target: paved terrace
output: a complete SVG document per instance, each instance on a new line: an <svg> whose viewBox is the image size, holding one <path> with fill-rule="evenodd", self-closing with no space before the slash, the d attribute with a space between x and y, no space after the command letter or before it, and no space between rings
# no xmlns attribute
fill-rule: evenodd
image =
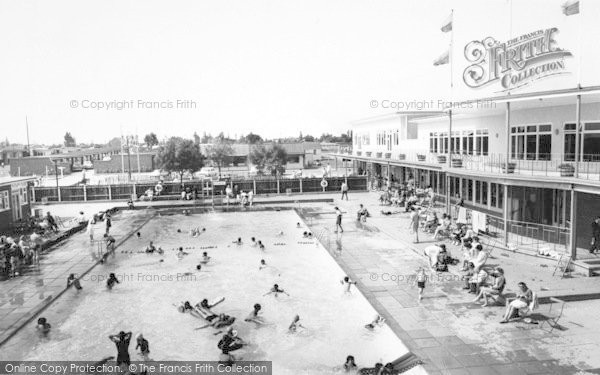
<svg viewBox="0 0 600 375"><path fill-rule="evenodd" d="M600 345L600 324L597 320L595 310L600 305L600 301L568 302L558 327L551 332L547 324L536 325L523 322L499 324L504 312L504 306L485 307L471 303L473 296L462 289L464 283L451 276L459 274L458 267L452 267L449 273L441 273L446 277L429 282L422 301L418 303L416 287L405 279L415 273L416 269L427 264L422 250L434 242L428 234L419 233L422 243L412 244L413 238L408 229L408 214L381 215L376 194L372 193L350 194L350 201L343 201L304 210L305 219L350 277L357 281L359 288L384 317L406 345L426 362L425 367L431 374L565 374L584 370L599 373L600 361L597 350ZM507 279L506 294L514 294L518 281L524 281L542 297L555 296L575 298L580 294L600 293L600 279L580 277L562 279L558 276L552 276L555 261L496 250L487 264L503 266ZM344 233L340 235L333 234L334 224L333 204L348 212L344 219ZM355 215L359 203L365 204L373 216L365 225L356 222ZM445 243L455 257L461 257L458 247ZM543 314L551 305L540 305L536 313ZM400 281L393 281L391 275L397 276Z"/></svg>
<svg viewBox="0 0 600 375"><path fill-rule="evenodd" d="M421 249L433 242L422 235L423 243L414 245L408 231L408 214L381 216L375 193L350 193L350 201L339 202L339 194L318 194L287 196L256 197L255 204L268 203L300 207L307 222L316 234L322 233L322 241L349 275L359 282L358 286L379 312L386 317L388 323L411 350L425 360L425 368L432 374L560 374L584 371L599 373L600 361L597 350L600 345L600 322L595 317L600 306L600 300L567 303L559 328L550 333L548 327L523 323L498 324L504 307L483 307L469 303L473 297L461 289L463 283L446 278L429 283L423 301L418 302L416 290L412 283L391 281L385 275L412 276L417 267L426 265ZM89 238L82 231L42 257L39 268L33 269L24 275L1 283L0 300L0 344L28 320L32 319L63 293L68 273L83 274L97 263L89 255ZM517 281L525 281L542 296L573 296L596 291L600 296L600 279L582 277L563 279L552 276L554 262L497 250L488 264L499 264L505 269L508 282L507 293L515 292ZM139 205L138 210L123 212L115 216L112 232L119 243L146 223L153 215ZM68 204L43 206L55 214L67 217L82 209L88 214L114 206L115 201L82 205ZM334 220L333 205L338 205L348 213L344 219L345 232L338 236L332 233ZM359 203L364 203L373 215L365 225L357 224L353 217ZM171 206L176 202L151 202L152 207ZM103 223L98 223L97 233L103 230ZM450 246L450 250L458 257L457 249ZM457 274L454 267L446 276ZM538 311L543 312L546 306L542 305ZM334 198L334 203L322 202Z"/></svg>

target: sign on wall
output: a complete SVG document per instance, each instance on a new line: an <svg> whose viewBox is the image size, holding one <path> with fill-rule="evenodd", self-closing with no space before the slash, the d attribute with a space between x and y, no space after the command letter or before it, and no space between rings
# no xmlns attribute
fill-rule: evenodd
<svg viewBox="0 0 600 375"><path fill-rule="evenodd" d="M501 92L516 89L529 85L538 80L558 75L570 73L566 65L565 59L573 56L571 52L560 47L558 40L559 28L553 27L546 29L539 29L502 42L490 37L468 43L464 49L464 56L471 65L467 66L463 73L463 81L468 87L475 88L489 85Z"/></svg>

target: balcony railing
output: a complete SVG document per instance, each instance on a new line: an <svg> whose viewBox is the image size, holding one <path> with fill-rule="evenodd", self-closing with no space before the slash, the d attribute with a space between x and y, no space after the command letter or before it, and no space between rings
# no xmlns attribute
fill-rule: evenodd
<svg viewBox="0 0 600 375"><path fill-rule="evenodd" d="M526 154L513 154L507 167L505 155L501 154L476 155L460 154L445 154L431 153L427 151L419 152L412 151L410 152L384 153L386 159L402 161L413 164L422 164L438 165L448 168L448 158L451 158L451 169L460 169L496 174L514 174L523 176L542 177L575 178L587 180L600 181L600 154L583 154L579 163L577 177L576 175L574 157L569 154L542 154L538 155ZM379 158L380 153L365 152L366 156ZM360 157L360 150L355 154Z"/></svg>

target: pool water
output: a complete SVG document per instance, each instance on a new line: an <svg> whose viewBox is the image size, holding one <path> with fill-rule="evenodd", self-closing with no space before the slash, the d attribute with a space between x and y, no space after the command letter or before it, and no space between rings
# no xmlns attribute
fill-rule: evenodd
<svg viewBox="0 0 600 375"><path fill-rule="evenodd" d="M407 349L386 324L371 331L363 327L376 316L376 311L358 290L353 287L348 294L339 281L346 275L324 248L317 243L301 238L307 227L296 228L300 219L293 210L243 213L212 213L187 216L160 214L141 229L141 240L133 236L117 249L115 258L109 258L107 264L96 266L82 281L83 291L69 290L42 314L54 325L48 338L38 338L33 322L2 347L1 360L97 360L116 353L114 345L107 337L120 331L132 331L134 338L141 332L150 343L150 358L154 360L218 360L220 351L217 346L220 337L212 327L195 331L204 321L178 311L174 305L186 300L194 304L206 297L210 302L224 296L226 300L213 309L236 317L235 328L250 345L233 353L245 360L273 360L273 374L324 373L338 373L348 354L354 355L359 366L371 367L377 362L387 363L406 353ZM261 327L244 321L255 303L262 304L262 316L268 324ZM163 255L139 253L150 241L166 250ZM110 291L105 287L105 277L113 271L122 282ZM297 313L304 328L295 334L288 333L288 327ZM275 282L291 296L264 296ZM207 251L212 260L197 273L196 267L203 251ZM252 236L266 245L265 252L249 245ZM199 237L193 238L188 232L193 227L207 228ZM181 245L189 254L179 260L175 249ZM134 351L135 343L133 339L129 349L133 360L142 360ZM258 270L261 258L271 267ZM240 236L245 244L239 246L233 243ZM410 371L424 372L420 367Z"/></svg>

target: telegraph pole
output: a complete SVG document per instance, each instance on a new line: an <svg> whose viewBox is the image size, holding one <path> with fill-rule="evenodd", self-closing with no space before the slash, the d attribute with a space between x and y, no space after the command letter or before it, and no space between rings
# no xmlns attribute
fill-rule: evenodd
<svg viewBox="0 0 600 375"><path fill-rule="evenodd" d="M128 177L130 182L131 180L131 170L130 151L130 135L126 136L127 140L127 150L128 160L127 158L128 164Z"/></svg>

